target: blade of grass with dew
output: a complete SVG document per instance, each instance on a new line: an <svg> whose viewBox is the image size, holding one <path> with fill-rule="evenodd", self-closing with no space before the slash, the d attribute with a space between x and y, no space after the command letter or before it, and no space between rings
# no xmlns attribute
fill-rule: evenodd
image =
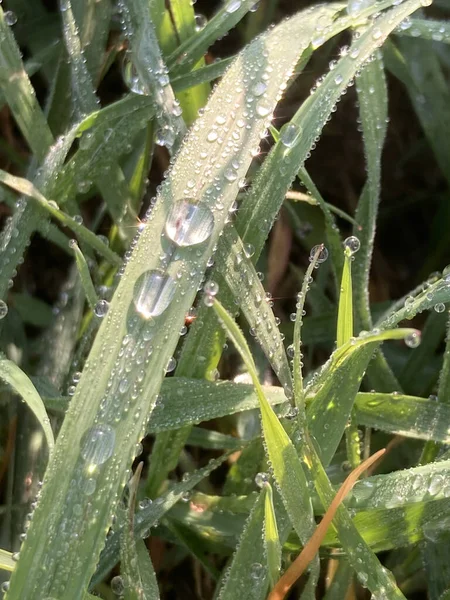
<svg viewBox="0 0 450 600"><path fill-rule="evenodd" d="M282 549L279 537L274 505L272 488L269 482L264 484L263 491L265 495L264 518L264 543L267 560L267 564L269 580L269 584L272 589L278 579L281 568L281 553Z"/></svg>
<svg viewBox="0 0 450 600"><path fill-rule="evenodd" d="M223 495L229 495L233 494L240 495L250 494L254 487L255 466L257 468L265 462L265 456L263 444L261 438L253 439L241 452L238 459L230 467L223 488ZM256 397L257 404L254 408L258 408L258 401Z"/></svg>
<svg viewBox="0 0 450 600"><path fill-rule="evenodd" d="M206 478L216 469L229 459L231 452L226 452L218 458L212 460L205 466L193 472L183 481L175 484L155 501L147 504L135 515L134 522L134 537L139 539L148 537L151 528L155 526L161 519L176 503L180 501L185 493L190 491L199 483ZM112 535L108 538L106 545L101 555L97 569L91 582L91 587L102 581L118 560L120 541L122 533L121 529L114 531Z"/></svg>
<svg viewBox="0 0 450 600"><path fill-rule="evenodd" d="M329 361L321 371L316 381L306 389L307 396L314 396L308 408L307 414L308 428L311 434L317 442L321 459L327 467L336 450L343 435L362 379L373 352L381 341L401 339L411 335L418 336L417 329L403 329L389 330L376 334L372 333L360 338L354 338L336 350Z"/></svg>
<svg viewBox="0 0 450 600"><path fill-rule="evenodd" d="M291 41L299 21L298 17L284 22L246 47L211 96L208 107L184 142L168 176L161 186L158 198L147 224L141 232L98 333L65 418L45 480L41 496L8 591L8 600L33 598L36 593L74 598L87 584L94 569L117 498L123 487L125 476L156 400L169 359L175 348L183 322L238 191L237 181L245 174L251 161L250 150L259 143L260 134L297 60L298 46ZM186 207L183 199L186 180L192 173L192 154L206 153L205 161L199 165L193 190L205 220L199 234L195 219L190 244L186 247L176 224ZM235 108L228 115L227 127L213 131L224 143L232 146L227 158L222 157L222 147L210 133L227 97L231 98ZM262 77L268 67L273 69L264 97L250 101L251 76ZM153 286L159 280L156 297L146 297L145 306L140 302L142 286ZM230 182L222 174L234 160L239 161L235 181ZM222 176L218 181L218 171L211 172L209 160L221 154ZM245 136L235 141L233 136L241 119L250 125ZM86 482L93 474L96 480L96 490L89 497L84 492ZM61 546L70 538L70 552L60 553ZM55 561L53 575L46 570L46 561ZM132 359L138 353L147 364L144 374L141 362ZM92 525L85 509L98 515ZM100 456L94 451L99 438L102 442ZM172 253L174 246L166 234L173 237L179 247ZM72 510L74 503L82 507L80 514ZM80 536L74 541L70 534L76 530ZM65 530L60 527L62 520L68 524ZM242 92L237 97L236 90L240 85ZM125 377L128 387L123 384L118 388Z"/></svg>
<svg viewBox="0 0 450 600"><path fill-rule="evenodd" d="M54 447L54 437L46 411L43 402L33 384L24 372L13 362L5 358L0 356L0 379L7 383L24 401L33 413L41 426L44 432L49 450L50 456Z"/></svg>
<svg viewBox="0 0 450 600"><path fill-rule="evenodd" d="M143 463L140 463L129 483L129 497L128 508L126 516L126 521L123 527L122 541L120 546L121 568L121 573L123 580L124 588L123 592L124 600L159 600L159 592L155 572L145 544L142 540L135 540L134 535L134 516L137 493Z"/></svg>
<svg viewBox="0 0 450 600"><path fill-rule="evenodd" d="M396 35L416 38L419 37L425 40L442 42L447 44L450 43L450 27L448 21L418 18L414 18L405 21L395 32Z"/></svg>
<svg viewBox="0 0 450 600"><path fill-rule="evenodd" d="M356 82L366 162L367 181L359 199L355 217L359 225L353 228L353 235L359 239L360 249L355 261L354 272L355 317L357 330L370 330L372 326L369 293L369 282L381 186L381 160L387 126L387 90L383 63L380 51L378 51L372 60L357 77ZM371 384L381 391L391 391L400 387L382 352L377 352L368 369L368 377Z"/></svg>
<svg viewBox="0 0 450 600"><path fill-rule="evenodd" d="M196 33L196 17L193 6L189 0L172 0L170 3L170 20L166 22L171 25L161 29L157 32L162 51L166 55L175 49L173 43L174 42L181 44ZM177 98L183 111L183 116L185 123L189 126L194 122L198 115L198 111L206 104L207 98L210 92L210 87L207 82L203 82L198 85L193 86L177 94ZM205 62L202 56L193 69L194 71L204 66Z"/></svg>
<svg viewBox="0 0 450 600"><path fill-rule="evenodd" d="M239 450L244 448L247 442L236 437L213 430L209 430L199 427L194 427L191 431L188 440L188 445L194 446L206 449L221 450Z"/></svg>
<svg viewBox="0 0 450 600"><path fill-rule="evenodd" d="M410 394L421 396L427 392L427 382L423 379L422 367L435 354L445 335L445 325L448 312L437 312L433 309L429 315L422 330L421 341L420 345L411 352L399 376L400 381L404 389ZM436 372L436 380L438 375Z"/></svg>
<svg viewBox="0 0 450 600"><path fill-rule="evenodd" d="M234 600L238 598L246 597L256 600L261 600L265 598L267 591L269 577L265 566L267 558L262 531L264 529L265 503L266 494L261 491L250 513L229 569L227 570L219 591L217 595L217 600Z"/></svg>
<svg viewBox="0 0 450 600"><path fill-rule="evenodd" d="M218 324L214 311L208 311L201 306L185 343L176 375L201 378L206 376L217 367L225 340L224 332ZM255 264L271 227L284 199L284 193L279 198L279 204L273 206L276 195L273 188L267 193L271 177L260 185L256 193L243 202L239 211L236 227L244 243L253 245L255 253L251 260ZM180 429L175 434L162 434L156 438L149 472L148 489L150 495L154 495L170 471L176 467L180 453L186 441L189 431ZM332 21L342 5L323 6L312 14L302 11L294 19L292 37L297 43L295 63L303 55L315 37L317 20L320 19L323 26L328 28L330 37L346 28L348 23L339 22L336 26ZM221 280L226 277L226 271L221 278L220 269L214 268L211 278L219 284L219 296L227 309L231 311L234 307L232 295L226 293L226 285ZM327 117L317 110L319 124L323 127ZM314 139L313 135L305 144L305 156ZM203 364L193 363L191 356L201 356ZM274 165L279 164L280 156L272 165L272 174L277 171ZM323 96L316 97L319 106L328 95ZM257 202L262 197L266 200L262 204ZM286 183L286 190L290 185L290 179ZM296 177L293 171L292 178ZM332 103L329 107L331 113Z"/></svg>
<svg viewBox="0 0 450 600"><path fill-rule="evenodd" d="M214 42L228 33L247 13L255 3L254 0L242 0L236 10L237 3L233 0L229 0L208 22L205 27L181 43L171 55L167 59L167 64L172 76L178 76L191 70L194 65L203 57Z"/></svg>
<svg viewBox="0 0 450 600"><path fill-rule="evenodd" d="M234 56L227 58L218 60L213 63L197 69L186 74L171 78L171 84L174 92L179 92L203 83L208 83L223 76L223 75L235 58Z"/></svg>
<svg viewBox="0 0 450 600"><path fill-rule="evenodd" d="M140 94L151 95L157 108L156 114L159 130L158 136L161 144L167 146L169 150L177 150L186 131L186 127L170 84L166 69L151 18L150 6L137 0L126 2L120 0L119 5L122 15L125 30L124 32L130 43L129 57L130 63L129 85L131 89Z"/></svg>
<svg viewBox="0 0 450 600"><path fill-rule="evenodd" d="M348 343L353 336L353 301L352 278L352 271L351 267L353 254L348 246L345 246L344 257L344 261L339 298L339 302L337 322L337 335L336 333L337 347L339 348L343 345Z"/></svg>
<svg viewBox="0 0 450 600"><path fill-rule="evenodd" d="M106 260L116 266L120 266L123 262L118 255L114 252L90 230L62 211L52 202L48 201L30 181L9 174L4 171L0 170L0 182L31 198L36 201L39 207L57 219L60 223L69 228L83 241L88 245L94 249Z"/></svg>
<svg viewBox="0 0 450 600"><path fill-rule="evenodd" d="M311 536L314 529L314 522L311 501L309 496L307 480L301 463L294 446L266 398L262 387L258 379L255 366L245 338L237 325L218 301L214 300L213 308L241 356L251 377L259 399L266 452L274 477L277 482L287 512L293 526L303 543ZM314 588L317 581L319 565L316 559L312 566L312 570L308 585L310 591Z"/></svg>
<svg viewBox="0 0 450 600"><path fill-rule="evenodd" d="M88 265L85 258L78 245L75 240L71 240L70 246L74 253L76 265L85 294L87 300L92 311L94 311L96 305L99 300L93 283L91 277Z"/></svg>
<svg viewBox="0 0 450 600"><path fill-rule="evenodd" d="M270 305L265 297L265 292L250 258L253 254L253 246L244 246L237 233L233 227L225 227L222 238L225 242L220 244L216 252L215 259L221 266L222 273L227 273L226 282L228 289L239 304L239 306L263 351L285 390L289 392L292 388L292 383L290 369L277 322Z"/></svg>
<svg viewBox="0 0 450 600"><path fill-rule="evenodd" d="M304 193L292 190L287 192L286 199L290 200L293 202L303 202L315 206L321 206L321 202L315 196L320 197L322 202L326 206L330 213L333 213L352 225L357 226L358 225L354 218L349 215L341 209L331 204L324 201L311 179L310 188L316 190L315 195L310 195L314 192L309 191L309 193ZM302 172L307 172L304 168ZM339 248L341 251L341 246L339 243Z"/></svg>

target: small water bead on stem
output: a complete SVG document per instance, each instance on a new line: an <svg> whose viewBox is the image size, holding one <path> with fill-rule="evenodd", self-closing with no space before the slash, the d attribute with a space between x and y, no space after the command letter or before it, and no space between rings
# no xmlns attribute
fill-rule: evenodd
<svg viewBox="0 0 450 600"><path fill-rule="evenodd" d="M134 289L133 300L136 310L143 318L147 319L158 316L164 312L171 302L175 294L176 282L171 276L159 270L154 270L143 273L137 280Z"/></svg>
<svg viewBox="0 0 450 600"><path fill-rule="evenodd" d="M359 251L360 247L360 240L355 236L349 236L344 240L343 244L345 251L352 255Z"/></svg>
<svg viewBox="0 0 450 600"><path fill-rule="evenodd" d="M255 477L255 481L256 485L260 488L263 488L265 484L269 482L270 478L269 474L264 472L258 472Z"/></svg>
<svg viewBox="0 0 450 600"><path fill-rule="evenodd" d="M242 4L242 0L231 0L227 5L225 9L227 13L231 14L235 12L240 8Z"/></svg>
<svg viewBox="0 0 450 600"><path fill-rule="evenodd" d="M440 313L444 312L445 310L445 304L443 303L438 303L434 305L434 308L435 312Z"/></svg>
<svg viewBox="0 0 450 600"><path fill-rule="evenodd" d="M219 291L219 287L217 283L213 281L208 281L205 285L203 289L205 294L204 299L204 304L208 307L213 306L215 297Z"/></svg>
<svg viewBox="0 0 450 600"><path fill-rule="evenodd" d="M286 149L290 149L294 147L298 142L301 136L302 132L302 128L298 125L294 123L290 122L283 125L280 131L280 142Z"/></svg>
<svg viewBox="0 0 450 600"><path fill-rule="evenodd" d="M201 203L195 203L194 200L188 198L177 202L171 208L166 221L165 230L168 238L180 247L186 247L199 244L204 242L211 236L214 226L214 216L208 207Z"/></svg>
<svg viewBox="0 0 450 600"><path fill-rule="evenodd" d="M98 318L102 318L107 314L109 307L109 302L103 299L97 302L94 308L94 313Z"/></svg>
<svg viewBox="0 0 450 600"><path fill-rule="evenodd" d="M174 371L176 367L177 363L176 359L173 357L172 356L169 360L165 369L165 374L170 373Z"/></svg>
<svg viewBox="0 0 450 600"><path fill-rule="evenodd" d="M122 76L125 83L131 92L140 95L147 95L148 92L146 87L140 79L137 71L131 59L131 52L126 52L123 59L122 66Z"/></svg>
<svg viewBox="0 0 450 600"><path fill-rule="evenodd" d="M322 263L326 261L328 258L328 251L326 247L322 244L321 245L317 245L312 248L310 252L309 259L311 263L318 252L318 255L316 261L317 265Z"/></svg>

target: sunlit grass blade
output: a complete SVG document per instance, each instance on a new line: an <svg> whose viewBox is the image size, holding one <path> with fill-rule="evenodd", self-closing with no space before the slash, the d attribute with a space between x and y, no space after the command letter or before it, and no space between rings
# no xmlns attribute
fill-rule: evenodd
<svg viewBox="0 0 450 600"><path fill-rule="evenodd" d="M1 356L0 357L0 379L7 383L13 390L17 394L21 397L36 417L44 432L48 446L50 455L52 453L54 445L54 437L44 405L36 389L33 384L24 372L13 362Z"/></svg>
<svg viewBox="0 0 450 600"><path fill-rule="evenodd" d="M256 501L247 521L230 567L225 576L218 595L218 600L234 600L245 596L255 600L264 600L268 584L268 573L266 567L266 550L262 533L264 527L265 507L265 493L261 492Z"/></svg>
<svg viewBox="0 0 450 600"><path fill-rule="evenodd" d="M264 537L264 542L267 559L267 565L270 587L273 587L278 579L281 568L281 548L273 500L273 494L271 485L268 481L263 488L265 496Z"/></svg>
<svg viewBox="0 0 450 600"><path fill-rule="evenodd" d="M337 332L336 339L338 348L349 342L353 335L353 301L352 278L352 274L351 270L353 253L347 244L344 253L345 260L344 261L339 298L339 303L337 323Z"/></svg>
<svg viewBox="0 0 450 600"><path fill-rule="evenodd" d="M267 456L274 476L279 488L287 512L294 528L303 542L309 539L314 527L311 502L309 497L307 480L301 463L294 446L266 398L256 373L256 368L245 338L236 324L219 302L215 299L213 306L228 335L236 347L245 363L253 382L259 400L262 420L262 426ZM316 580L318 563L314 568L315 573L311 575L312 580Z"/></svg>
<svg viewBox="0 0 450 600"><path fill-rule="evenodd" d="M9 571L13 571L15 566L15 562L12 558L12 553L2 549L0 549L0 569L2 570Z"/></svg>
<svg viewBox="0 0 450 600"><path fill-rule="evenodd" d="M154 569L145 544L142 540L135 540L134 535L134 515L139 481L142 470L143 463L140 463L128 485L129 489L129 498L128 509L124 526L121 544L121 572L123 580L123 594L125 600L159 600L159 592Z"/></svg>

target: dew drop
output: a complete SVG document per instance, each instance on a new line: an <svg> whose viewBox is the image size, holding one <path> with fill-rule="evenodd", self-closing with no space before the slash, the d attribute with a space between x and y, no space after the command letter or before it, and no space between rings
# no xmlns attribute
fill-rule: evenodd
<svg viewBox="0 0 450 600"><path fill-rule="evenodd" d="M267 483L268 483L270 478L268 473L262 472L260 472L256 474L255 478L255 482L258 487L263 488L263 486Z"/></svg>
<svg viewBox="0 0 450 600"><path fill-rule="evenodd" d="M12 11L9 10L4 12L4 18L5 22L8 26L12 26L16 24L18 19L17 20L17 15Z"/></svg>
<svg viewBox="0 0 450 600"><path fill-rule="evenodd" d="M6 303L2 300L0 300L0 320L4 318L5 318L8 313L8 307Z"/></svg>
<svg viewBox="0 0 450 600"><path fill-rule="evenodd" d="M115 431L108 425L104 424L100 424L92 427L85 432L81 440L81 456L89 465L96 466L104 464L113 454L115 442Z"/></svg>
<svg viewBox="0 0 450 600"><path fill-rule="evenodd" d="M283 125L280 131L280 142L287 148L291 148L295 146L299 139L301 135L302 131L301 127L294 123L290 122Z"/></svg>
<svg viewBox="0 0 450 600"><path fill-rule="evenodd" d="M204 289L205 294L212 296L216 296L219 290L219 287L217 283L213 281L210 281L205 284Z"/></svg>
<svg viewBox="0 0 450 600"><path fill-rule="evenodd" d="M200 31L205 27L207 23L207 19L204 15L200 14L196 14L195 17L195 28L196 32Z"/></svg>
<svg viewBox="0 0 450 600"><path fill-rule="evenodd" d="M134 65L131 60L131 54L126 52L122 66L122 76L126 85L130 90L132 92L139 95L147 95L147 90L145 86L140 79L136 69Z"/></svg>
<svg viewBox="0 0 450 600"><path fill-rule="evenodd" d="M141 275L138 279L135 285L133 297L134 304L137 311L143 318L148 319L152 317L158 316L166 310L173 298L175 291L176 283L172 277L158 270L152 270Z"/></svg>
<svg viewBox="0 0 450 600"><path fill-rule="evenodd" d="M174 371L176 367L177 363L176 359L173 357L171 357L168 362L165 371L167 373L169 373Z"/></svg>
<svg viewBox="0 0 450 600"><path fill-rule="evenodd" d="M420 345L421 339L420 332L413 332L409 334L404 338L404 340L406 345L411 348L416 348Z"/></svg>
<svg viewBox="0 0 450 600"><path fill-rule="evenodd" d="M97 317L102 318L107 314L109 307L109 303L105 300L103 299L98 301L94 307L94 313Z"/></svg>
<svg viewBox="0 0 450 600"><path fill-rule="evenodd" d="M259 580L263 577L265 573L263 565L260 563L253 563L251 567L250 572L251 578L255 580Z"/></svg>
<svg viewBox="0 0 450 600"><path fill-rule="evenodd" d="M355 236L350 236L345 239L343 243L344 247L345 250L349 252L350 255L352 255L359 251L360 247L360 240Z"/></svg>
<svg viewBox="0 0 450 600"><path fill-rule="evenodd" d="M255 253L255 249L253 245L249 243L248 243L244 245L244 254L245 254L247 258L251 258L254 254Z"/></svg>
<svg viewBox="0 0 450 600"><path fill-rule="evenodd" d="M165 228L167 236L177 245L183 247L199 244L205 241L211 236L214 226L214 216L207 206L200 204L196 204L187 199L175 203L171 209L167 218Z"/></svg>
<svg viewBox="0 0 450 600"><path fill-rule="evenodd" d="M255 83L252 88L251 90L254 96L258 97L263 95L267 89L267 85L264 81L260 81L256 83Z"/></svg>
<svg viewBox="0 0 450 600"><path fill-rule="evenodd" d="M328 257L328 252L327 248L321 245L316 245L311 249L309 257L309 261L312 262L316 253L317 253L321 247L321 249L317 259L318 264L322 263L326 261Z"/></svg>
<svg viewBox="0 0 450 600"><path fill-rule="evenodd" d="M240 8L242 3L241 0L231 0L226 7L226 13L227 11L230 15L231 14L235 12Z"/></svg>
<svg viewBox="0 0 450 600"><path fill-rule="evenodd" d="M113 593L118 596L122 596L124 593L125 589L123 580L121 576L116 576L111 579L110 586Z"/></svg>
<svg viewBox="0 0 450 600"><path fill-rule="evenodd" d="M256 112L259 116L264 117L270 114L271 110L270 107L265 104L261 102L257 105L256 110Z"/></svg>
<svg viewBox="0 0 450 600"><path fill-rule="evenodd" d="M445 310L445 304L443 303L438 303L434 305L434 308L435 312L440 313L444 312Z"/></svg>

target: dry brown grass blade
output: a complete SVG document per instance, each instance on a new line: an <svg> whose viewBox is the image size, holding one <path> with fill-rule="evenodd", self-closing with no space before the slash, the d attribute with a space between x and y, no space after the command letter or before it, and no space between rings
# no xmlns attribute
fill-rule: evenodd
<svg viewBox="0 0 450 600"><path fill-rule="evenodd" d="M362 473L371 466L385 453L385 449L381 449L362 463L351 472L341 486L311 538L304 547L300 554L279 580L276 585L270 593L267 600L283 600L290 589L302 574L317 552L323 539L325 536L339 506L345 497L353 487Z"/></svg>

